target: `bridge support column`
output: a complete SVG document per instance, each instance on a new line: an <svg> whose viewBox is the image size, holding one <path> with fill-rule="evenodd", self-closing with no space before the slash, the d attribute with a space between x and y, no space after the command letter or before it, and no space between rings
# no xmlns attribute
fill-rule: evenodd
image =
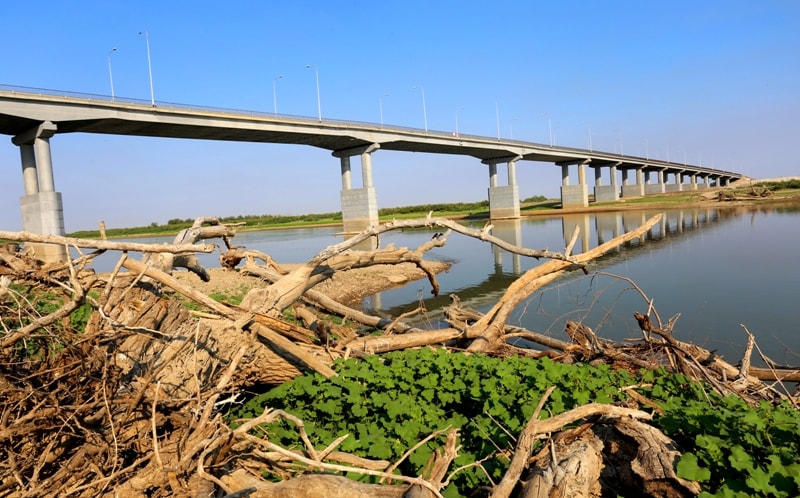
<svg viewBox="0 0 800 498"><path fill-rule="evenodd" d="M643 167L638 167L634 169L635 175L634 183L630 184L628 179L629 171L628 169L622 169L622 175L623 183L621 191L622 197L625 198L640 197L644 195Z"/></svg>
<svg viewBox="0 0 800 498"><path fill-rule="evenodd" d="M609 168L610 176L610 185L602 185L602 168L599 166L595 167L595 185L594 190L595 202L602 202L619 201L619 190L617 184L617 166L621 163L611 164Z"/></svg>
<svg viewBox="0 0 800 498"><path fill-rule="evenodd" d="M342 190L348 190L352 189L352 178L350 158L349 156L344 156L340 158L341 167L342 185Z"/></svg>
<svg viewBox="0 0 800 498"><path fill-rule="evenodd" d="M648 177L647 183L645 186L645 194L661 194L665 193L664 180L664 170L658 170L656 183L650 183L650 171L646 172Z"/></svg>
<svg viewBox="0 0 800 498"><path fill-rule="evenodd" d="M690 190L698 190L697 175L696 173L691 173L690 176Z"/></svg>
<svg viewBox="0 0 800 498"><path fill-rule="evenodd" d="M569 169L570 163L559 163L562 169L562 182L561 193L562 209L581 207L588 207L588 187L585 180L585 166L591 161L588 159L577 164L578 168L578 185L569 185Z"/></svg>
<svg viewBox="0 0 800 498"><path fill-rule="evenodd" d="M57 130L56 125L50 122L44 122L37 126L12 138L12 142L20 148L20 153L25 194L20 200L23 230L42 235L58 235L63 236L65 232L62 195L55 191L54 179L49 138L53 136ZM66 249L58 244L29 244L36 258L46 262L64 261L67 257Z"/></svg>
<svg viewBox="0 0 800 498"><path fill-rule="evenodd" d="M672 183L665 183L664 188L666 192L678 192L682 191L682 179L681 172L677 171L672 173L676 182ZM670 173L666 173L667 178Z"/></svg>
<svg viewBox="0 0 800 498"><path fill-rule="evenodd" d="M367 146L333 152L334 157L340 157L342 180L341 203L344 233L356 233L362 231L378 224L378 208L376 190L372 183L372 170L371 153L379 148L379 144L374 144ZM353 188L352 183L351 156L360 155L362 175L362 188Z"/></svg>
<svg viewBox="0 0 800 498"><path fill-rule="evenodd" d="M488 195L489 201L490 219L515 219L520 217L520 211L518 185L516 183L516 162L522 156L513 156L515 157L493 159L482 161L489 166L489 184ZM498 184L497 164L501 162L507 162L507 175L508 183L505 187Z"/></svg>

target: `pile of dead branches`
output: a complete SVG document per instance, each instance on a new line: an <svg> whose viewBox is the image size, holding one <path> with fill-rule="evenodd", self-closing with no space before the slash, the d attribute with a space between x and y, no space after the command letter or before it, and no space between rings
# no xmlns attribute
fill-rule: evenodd
<svg viewBox="0 0 800 498"><path fill-rule="evenodd" d="M652 307L636 317L644 334L641 343L615 344L597 337L589 327L569 321L563 341L505 324L513 308L565 272L585 270L587 262L642 234L659 221L658 215L639 228L583 254L570 254L577 234L563 253L514 247L491 235L491 226L477 231L439 217L382 224L325 250L289 273L264 254L229 245L234 232L211 218L201 218L170 245L130 244L0 231L0 239L29 243L61 244L80 255L62 264L44 264L12 244L0 251L0 480L0 496L306 496L437 496L458 451L457 434L448 434L448 443L424 476L398 476L389 462L367 460L329 448L314 448L305 436L306 448L286 450L249 430L276 417L288 417L304 435L303 421L272 410L234 430L225 425L222 412L243 391L284 382L308 372L335 376L333 360L428 345L500 355L546 356L572 362L603 362L630 369L664 366L707 382L721 393L735 393L751 401L791 399L790 393L764 384L749 367L749 350L738 369L701 348L674 339L671 324L664 325ZM427 275L434 293L439 292L436 276L423 257L430 248L444 246L452 231L493 243L511 252L550 260L520 276L487 314L461 307L456 296L445 311L449 328L426 331L403 322L406 317L378 318L348 307L313 289L336 273L372 265L412 262ZM641 478L668 485L674 496L696 493L697 485L677 478L671 468L657 463L674 461L675 446L654 428L635 422L651 416L637 409L591 404L553 418L540 420L541 404L518 440L506 478L491 491L492 496L509 496L514 488L523 496L545 496L571 482L570 494L592 497L593 469L576 469L585 455L553 463L546 454L529 461L532 441L542 434L557 432L566 425L595 416L665 456L644 465ZM193 253L214 251L213 245L197 243L215 237L225 242L224 266L262 278L264 285L251 290L238 307L220 303L171 276L172 269L184 266L206 280L208 276ZM389 247L372 251L352 251L355 245L393 229L436 226L447 231L415 249ZM258 477L259 462L294 461L301 475L280 483L266 483ZM112 273L100 276L88 268L93 257L105 251L120 251L120 259ZM394 485L364 485L328 473L356 472L390 476ZM321 320L328 314L384 333L377 335ZM542 345L539 351L509 345L517 337ZM759 376L780 379L784 372L761 372ZM128 251L143 251L143 260L130 259ZM300 322L284 318L289 308ZM599 451L597 440L586 445ZM519 490L524 471L527 484ZM77 317L87 318L78 329Z"/></svg>

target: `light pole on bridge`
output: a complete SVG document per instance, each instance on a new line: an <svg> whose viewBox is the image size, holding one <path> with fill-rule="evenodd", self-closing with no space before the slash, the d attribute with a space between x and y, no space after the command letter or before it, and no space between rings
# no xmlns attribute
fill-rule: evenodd
<svg viewBox="0 0 800 498"><path fill-rule="evenodd" d="M111 55L117 50L116 46L109 51L107 58L110 82L111 92L112 103L115 99L115 94L114 89L113 76L111 60Z"/></svg>
<svg viewBox="0 0 800 498"><path fill-rule="evenodd" d="M428 132L427 115L426 107L425 94L424 86L420 85L419 85L419 87L421 91L422 102L423 112L424 128L426 133ZM415 89L418 87L417 85L415 85L411 88Z"/></svg>
<svg viewBox="0 0 800 498"><path fill-rule="evenodd" d="M380 122L381 128L383 128L384 124L383 109L382 100L383 102L383 97L388 97L390 93L386 93L379 97L379 102Z"/></svg>
<svg viewBox="0 0 800 498"><path fill-rule="evenodd" d="M277 117L277 97L276 84L277 80L281 79L284 77L281 75L279 75L273 79L273 95L274 113L274 117Z"/></svg>
<svg viewBox="0 0 800 498"><path fill-rule="evenodd" d="M307 64L306 68L314 68L315 73L316 87L317 93L318 115L318 121L320 122L322 121L321 108L320 89L319 80L318 69L317 65L313 64Z"/></svg>
<svg viewBox="0 0 800 498"><path fill-rule="evenodd" d="M147 52L148 62L149 78L151 98L151 105L155 108L154 92L153 85L152 70L150 49L149 40L149 35L147 30L139 32L140 35L144 34L145 36Z"/></svg>

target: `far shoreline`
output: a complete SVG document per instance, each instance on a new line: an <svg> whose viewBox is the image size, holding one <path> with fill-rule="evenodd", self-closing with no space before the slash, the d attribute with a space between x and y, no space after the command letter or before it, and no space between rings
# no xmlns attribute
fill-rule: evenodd
<svg viewBox="0 0 800 498"><path fill-rule="evenodd" d="M635 210L653 210L707 207L729 208L756 205L771 205L785 203L789 204L800 203L800 194L795 190L782 191L768 197L739 198L735 200L722 201L715 195L707 195L718 192L725 188L716 188L700 191L677 192L623 199L614 202L592 203L584 207L561 208L559 199L551 199L541 202L520 205L520 219L538 217L599 212L615 212ZM235 228L236 233L292 229L342 227L342 222L329 222L327 223L302 223L279 225L264 225L255 227L241 226ZM172 232L162 231L148 233L117 235L108 235L107 239L134 239L175 235L186 227L181 227ZM490 220L488 212L444 215L440 217L454 220ZM394 216L380 217L379 222L383 223L395 219L410 219L428 215L420 212L419 216L400 217ZM101 238L98 230L96 236L83 238ZM549 205L555 207L537 207L537 206Z"/></svg>

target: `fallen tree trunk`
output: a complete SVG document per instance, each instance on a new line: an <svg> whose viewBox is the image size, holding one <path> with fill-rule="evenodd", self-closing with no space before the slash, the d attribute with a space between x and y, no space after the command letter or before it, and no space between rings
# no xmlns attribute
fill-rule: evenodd
<svg viewBox="0 0 800 498"><path fill-rule="evenodd" d="M205 253L212 253L216 248L210 244L151 244L75 238L53 235L43 235L26 232L18 232L0 231L0 239L4 239L22 242L47 243L71 247L90 248L105 250L130 251L146 253L166 253L179 254L200 252Z"/></svg>
<svg viewBox="0 0 800 498"><path fill-rule="evenodd" d="M626 242L639 237L660 221L662 215L658 214L649 219L641 226L634 230L615 238L568 261L560 260L552 260L529 270L511 284L504 294L492 308L479 320L467 328L466 335L474 340L467 349L472 352L485 352L490 351L498 347L503 343L502 338L506 321L511 312L534 291L553 281L566 271L580 269L587 263Z"/></svg>

